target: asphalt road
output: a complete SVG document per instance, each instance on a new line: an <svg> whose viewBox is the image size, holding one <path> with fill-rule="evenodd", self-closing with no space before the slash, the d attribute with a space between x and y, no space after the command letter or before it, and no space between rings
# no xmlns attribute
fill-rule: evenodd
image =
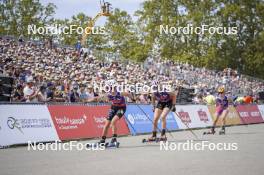
<svg viewBox="0 0 264 175"><path fill-rule="evenodd" d="M196 144L210 144L212 149L214 149L214 145L223 145L232 150L212 150L205 146L205 150L182 150L186 148L180 146L192 142L189 140L195 139L189 131L174 132L172 137L168 134L168 139L169 150L159 150L162 148L159 143L144 144L140 142L142 139L148 137L148 135L134 136L123 137L119 138L120 148L116 149L96 150L78 150L74 147L71 151L58 151L46 150L40 151L28 150L28 146L22 146L0 150L0 175L45 175L49 174L64 175L87 175L92 174L97 175L124 175L131 174L158 175L162 174L193 175L264 175L264 124L256 124L258 125L228 127L226 135L201 135L206 130L197 130L193 131L201 138L192 141L193 145ZM94 142L91 140L77 142L82 144Z"/></svg>

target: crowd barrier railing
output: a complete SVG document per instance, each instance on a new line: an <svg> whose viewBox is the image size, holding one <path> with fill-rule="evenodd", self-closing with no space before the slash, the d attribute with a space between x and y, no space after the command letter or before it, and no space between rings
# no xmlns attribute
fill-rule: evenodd
<svg viewBox="0 0 264 175"><path fill-rule="evenodd" d="M100 137L104 126L104 122L110 108L110 105L105 103L97 104L41 104L37 103L33 104L6 104L0 103L0 146L4 146L20 144L27 144L28 141L35 142L43 142L62 141L95 138ZM213 122L215 119L215 106L197 105L176 105L176 113L169 113L167 117L167 129L171 131L184 130L190 128L206 128L212 126ZM154 116L151 105L133 104L128 104L125 115L118 122L118 135L133 135L146 134L152 132L153 122L153 116ZM264 122L264 105L241 105L235 106L230 105L226 123L228 125L235 125L261 123ZM161 130L161 121L159 121L158 126ZM111 131L109 131L108 136L112 135Z"/></svg>

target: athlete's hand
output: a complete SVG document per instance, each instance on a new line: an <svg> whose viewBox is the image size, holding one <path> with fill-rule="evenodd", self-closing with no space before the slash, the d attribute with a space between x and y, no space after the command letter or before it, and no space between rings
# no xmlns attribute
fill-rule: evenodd
<svg viewBox="0 0 264 175"><path fill-rule="evenodd" d="M174 104L171 108L172 113L173 112L176 112L176 106Z"/></svg>

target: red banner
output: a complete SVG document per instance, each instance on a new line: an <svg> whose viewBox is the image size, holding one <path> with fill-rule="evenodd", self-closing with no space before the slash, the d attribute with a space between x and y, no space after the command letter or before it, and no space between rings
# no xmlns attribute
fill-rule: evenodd
<svg viewBox="0 0 264 175"><path fill-rule="evenodd" d="M236 109L238 113L242 123L246 124L253 123L259 123L263 122L263 120L261 116L261 114L257 106L258 105L238 105L236 108Z"/></svg>
<svg viewBox="0 0 264 175"><path fill-rule="evenodd" d="M70 106L62 105L52 105L48 106L51 116L59 137L62 140L78 139L83 138L87 138L100 137L101 135L105 120L108 114L109 106L90 106L68 105ZM128 135L129 131L124 119L124 118L118 121L117 126L117 131L118 135ZM107 136L111 136L112 134L111 128L110 128Z"/></svg>

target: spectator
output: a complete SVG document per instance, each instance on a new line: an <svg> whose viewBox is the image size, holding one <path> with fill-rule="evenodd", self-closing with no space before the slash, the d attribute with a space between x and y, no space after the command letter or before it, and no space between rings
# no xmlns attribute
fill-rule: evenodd
<svg viewBox="0 0 264 175"><path fill-rule="evenodd" d="M78 86L74 86L69 95L69 101L72 102L79 102L80 100L80 96L78 92L77 93L78 89Z"/></svg>
<svg viewBox="0 0 264 175"><path fill-rule="evenodd" d="M24 97L26 100L26 102L38 102L37 98L39 91L34 85L34 83L32 79L30 79L27 81L27 85L24 87L23 91Z"/></svg>
<svg viewBox="0 0 264 175"><path fill-rule="evenodd" d="M253 98L251 94L244 97L244 104L249 104L253 103Z"/></svg>
<svg viewBox="0 0 264 175"><path fill-rule="evenodd" d="M90 99L97 96L99 95L95 93L93 89L93 86L92 85L88 85L87 98L88 99Z"/></svg>
<svg viewBox="0 0 264 175"><path fill-rule="evenodd" d="M50 82L48 82L47 85L46 97L48 100L49 101L54 102L54 87L52 83Z"/></svg>
<svg viewBox="0 0 264 175"><path fill-rule="evenodd" d="M206 97L203 98L204 102L208 105L214 105L215 103L215 96L212 95L211 92L207 92L207 93Z"/></svg>
<svg viewBox="0 0 264 175"><path fill-rule="evenodd" d="M42 85L41 87L40 85L40 89L38 95L38 101L41 102L46 102L50 100L50 98L47 98L47 96L46 87Z"/></svg>
<svg viewBox="0 0 264 175"><path fill-rule="evenodd" d="M85 85L81 85L80 88L80 101L82 102L86 102L88 98L87 91L86 93Z"/></svg>
<svg viewBox="0 0 264 175"><path fill-rule="evenodd" d="M15 89L14 92L14 93L12 101L21 102L25 102L23 91L23 88L21 84L18 84Z"/></svg>

